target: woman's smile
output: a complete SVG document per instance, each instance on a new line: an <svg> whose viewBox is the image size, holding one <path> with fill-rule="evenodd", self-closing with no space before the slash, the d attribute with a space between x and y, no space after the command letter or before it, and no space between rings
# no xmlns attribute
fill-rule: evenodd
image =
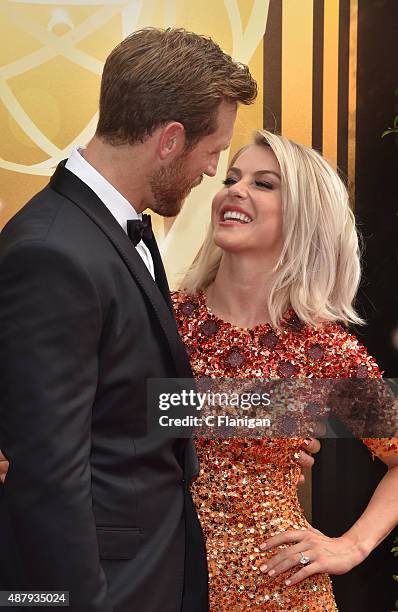
<svg viewBox="0 0 398 612"><path fill-rule="evenodd" d="M245 210L241 207L233 205L226 205L221 208L219 218L219 225L227 227L249 224L253 221L252 215L251 215Z"/></svg>

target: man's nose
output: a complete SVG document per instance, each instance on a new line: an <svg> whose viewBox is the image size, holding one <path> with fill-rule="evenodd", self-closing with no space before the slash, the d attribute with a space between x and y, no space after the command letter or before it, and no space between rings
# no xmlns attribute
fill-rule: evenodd
<svg viewBox="0 0 398 612"><path fill-rule="evenodd" d="M216 175L217 171L220 154L217 154L213 156L212 157L205 172L206 175L210 177L214 177Z"/></svg>

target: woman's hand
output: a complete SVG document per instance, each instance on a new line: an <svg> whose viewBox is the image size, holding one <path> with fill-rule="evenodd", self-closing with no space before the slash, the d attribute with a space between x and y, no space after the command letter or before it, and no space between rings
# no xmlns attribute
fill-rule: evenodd
<svg viewBox="0 0 398 612"><path fill-rule="evenodd" d="M301 468L305 468L307 469L312 467L314 463L314 459L311 455L318 453L321 447L319 440L312 438L308 438L305 442L304 448L300 452L298 459L298 463ZM299 485L304 484L305 480L305 476L301 472L298 483Z"/></svg>
<svg viewBox="0 0 398 612"><path fill-rule="evenodd" d="M293 585L312 575L320 573L327 573L336 575L345 573L363 561L365 556L355 543L346 534L337 538L329 538L308 524L307 529L291 529L271 537L260 547L263 551L273 549L281 545L291 544L288 548L281 550L259 568L265 573L274 577L296 566L298 571L285 581L288 586Z"/></svg>
<svg viewBox="0 0 398 612"><path fill-rule="evenodd" d="M4 455L0 449L0 482L4 484L5 480L8 470L9 466L9 463Z"/></svg>

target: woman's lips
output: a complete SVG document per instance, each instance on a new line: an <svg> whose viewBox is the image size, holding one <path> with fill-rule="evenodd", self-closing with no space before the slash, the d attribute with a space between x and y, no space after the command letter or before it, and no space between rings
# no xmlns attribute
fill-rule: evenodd
<svg viewBox="0 0 398 612"><path fill-rule="evenodd" d="M250 223L246 223L238 220L236 219L229 219L225 220L221 218L219 220L219 225L224 227L233 226L241 226L250 225Z"/></svg>

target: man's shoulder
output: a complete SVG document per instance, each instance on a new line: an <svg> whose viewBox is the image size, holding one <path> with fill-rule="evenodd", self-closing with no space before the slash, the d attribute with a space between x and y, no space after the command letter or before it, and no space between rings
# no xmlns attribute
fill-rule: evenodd
<svg viewBox="0 0 398 612"><path fill-rule="evenodd" d="M64 198L53 190L47 185L18 210L14 216L10 219L4 227L0 235L0 242L3 248L15 246L19 241L34 240L40 241L46 237L60 210L64 204Z"/></svg>
<svg viewBox="0 0 398 612"><path fill-rule="evenodd" d="M66 251L70 250L77 255L80 251L79 245L83 246L92 241L94 236L98 236L98 229L90 218L73 202L47 185L45 188L32 197L7 223L0 234L0 256L23 247L28 244L40 246L45 244L47 249L56 248L62 248Z"/></svg>

